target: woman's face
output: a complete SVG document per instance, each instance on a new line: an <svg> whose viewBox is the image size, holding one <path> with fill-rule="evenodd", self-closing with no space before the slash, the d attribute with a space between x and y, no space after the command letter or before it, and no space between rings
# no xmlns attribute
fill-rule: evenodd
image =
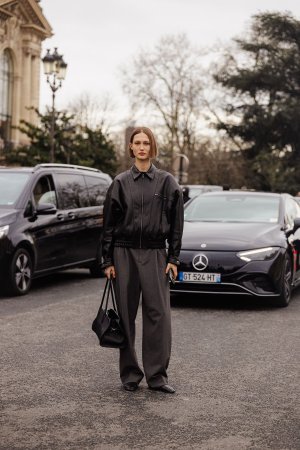
<svg viewBox="0 0 300 450"><path fill-rule="evenodd" d="M135 158L141 161L145 161L150 159L150 152L151 148L150 141L148 137L145 133L138 133L140 134L136 134L133 138L133 142L129 145L133 153Z"/></svg>

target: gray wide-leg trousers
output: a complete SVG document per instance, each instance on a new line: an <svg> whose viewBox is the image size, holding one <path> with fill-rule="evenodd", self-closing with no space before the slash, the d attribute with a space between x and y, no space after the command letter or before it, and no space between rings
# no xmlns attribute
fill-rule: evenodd
<svg viewBox="0 0 300 450"><path fill-rule="evenodd" d="M171 327L170 298L168 277L165 273L166 265L166 249L138 249L115 247L114 252L114 264L116 272L115 287L117 305L122 319L128 342L127 348L120 350L120 375L122 383L133 382L139 383L142 379L144 374L138 363L135 348L135 321L139 304L140 294L142 294L143 339L142 348L143 366L147 382L150 387L158 387L168 383L167 372L171 349Z"/></svg>

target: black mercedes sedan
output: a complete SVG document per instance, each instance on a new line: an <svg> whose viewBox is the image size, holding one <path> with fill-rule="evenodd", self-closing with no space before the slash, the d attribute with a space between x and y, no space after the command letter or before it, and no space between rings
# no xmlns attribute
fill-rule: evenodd
<svg viewBox="0 0 300 450"><path fill-rule="evenodd" d="M276 306L284 307L289 304L292 289L300 280L300 263L299 259L300 241L300 207L293 197L287 194L264 193L240 191L221 191L203 194L191 200L185 209L185 220L179 272L176 282L171 288L171 293L216 294L243 294L258 297L271 297Z"/></svg>

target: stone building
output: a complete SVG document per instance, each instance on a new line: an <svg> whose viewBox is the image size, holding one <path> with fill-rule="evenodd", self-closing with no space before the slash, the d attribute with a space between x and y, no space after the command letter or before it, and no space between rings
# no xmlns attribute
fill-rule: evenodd
<svg viewBox="0 0 300 450"><path fill-rule="evenodd" d="M0 0L0 156L3 149L27 143L27 138L18 130L13 127L19 125L22 119L35 123L37 122L37 116L29 107L39 108L40 67L41 61L41 42L52 35L52 28L44 16L38 0Z"/></svg>

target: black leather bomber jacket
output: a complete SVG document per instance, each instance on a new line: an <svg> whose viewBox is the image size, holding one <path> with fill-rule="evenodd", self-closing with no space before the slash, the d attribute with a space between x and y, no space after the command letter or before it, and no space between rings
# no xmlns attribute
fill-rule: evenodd
<svg viewBox="0 0 300 450"><path fill-rule="evenodd" d="M168 242L168 262L179 265L178 257L180 252L183 227L183 201L181 189L172 175L165 171L158 169L152 164L148 172L140 172L135 165L130 169L116 176L108 191L104 205L104 223L102 241L103 268L113 265L113 247L118 246L133 248L165 248Z"/></svg>

